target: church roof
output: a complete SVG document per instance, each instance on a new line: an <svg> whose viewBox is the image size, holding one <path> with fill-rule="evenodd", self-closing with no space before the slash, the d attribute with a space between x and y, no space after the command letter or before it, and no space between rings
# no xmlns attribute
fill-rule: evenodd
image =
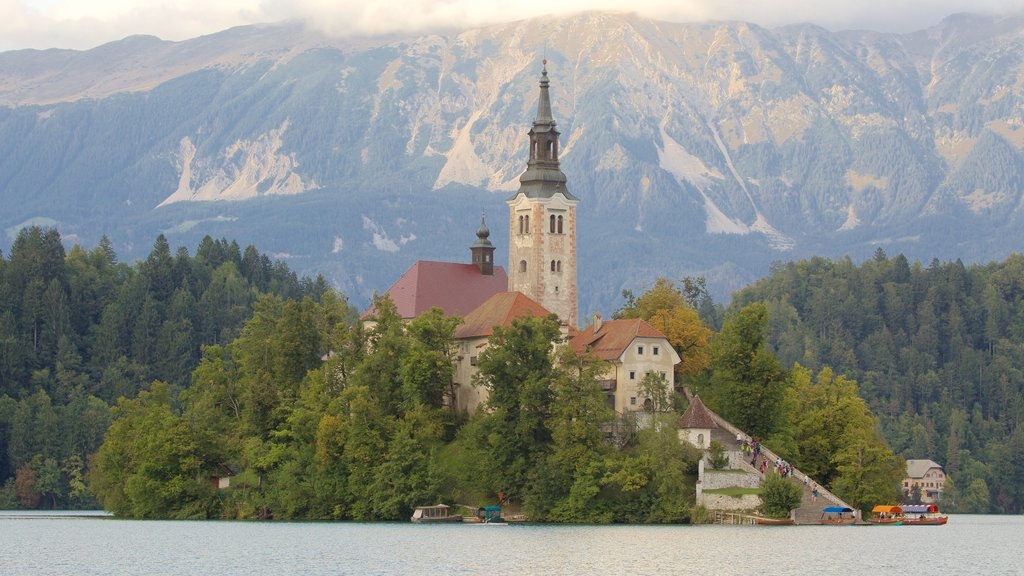
<svg viewBox="0 0 1024 576"><path fill-rule="evenodd" d="M912 459L906 461L908 477L911 478L923 478L926 472L931 469L936 468L942 470L942 466L935 462L929 459Z"/></svg>
<svg viewBox="0 0 1024 576"><path fill-rule="evenodd" d="M400 316L405 319L414 318L434 307L438 307L448 316L466 316L493 295L506 291L508 287L508 279L503 267L495 267L492 275L485 275L473 264L418 260L385 292L394 303ZM372 308L364 316L373 316Z"/></svg>
<svg viewBox="0 0 1024 576"><path fill-rule="evenodd" d="M583 355L589 351L602 360L610 361L617 360L636 338L640 337L655 338L666 338L661 332L645 321L640 319L628 319L624 320L608 320L592 324L572 338L572 345L577 355Z"/></svg>
<svg viewBox="0 0 1024 576"><path fill-rule="evenodd" d="M494 326L509 327L514 319L526 316L544 317L552 313L535 301L520 292L502 292L493 295L478 307L464 317L463 322L456 330L455 339L464 339L492 336Z"/></svg>
<svg viewBox="0 0 1024 576"><path fill-rule="evenodd" d="M689 406L679 420L679 428L686 429L715 429L719 428L713 416L698 396L694 396L691 401Z"/></svg>

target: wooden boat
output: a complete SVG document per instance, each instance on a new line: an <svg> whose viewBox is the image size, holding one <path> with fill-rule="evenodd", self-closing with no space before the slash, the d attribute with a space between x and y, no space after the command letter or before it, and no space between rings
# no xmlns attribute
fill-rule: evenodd
<svg viewBox="0 0 1024 576"><path fill-rule="evenodd" d="M867 521L873 524L884 525L901 525L903 520L903 510L900 506L886 505L876 505L872 510L872 515Z"/></svg>
<svg viewBox="0 0 1024 576"><path fill-rule="evenodd" d="M463 522L463 516L451 514L449 507L443 504L429 506L420 506L416 507L410 521L417 523L432 523Z"/></svg>
<svg viewBox="0 0 1024 576"><path fill-rule="evenodd" d="M792 525L796 522L791 518L776 519L763 517L755 517L755 524L760 525Z"/></svg>
<svg viewBox="0 0 1024 576"><path fill-rule="evenodd" d="M824 508L822 514L820 523L824 525L853 525L856 521L856 517L852 508L835 506Z"/></svg>
<svg viewBox="0 0 1024 576"><path fill-rule="evenodd" d="M907 526L936 525L945 525L948 520L948 516L939 512L937 506L932 503L927 505L904 505L902 508L904 514L902 524Z"/></svg>

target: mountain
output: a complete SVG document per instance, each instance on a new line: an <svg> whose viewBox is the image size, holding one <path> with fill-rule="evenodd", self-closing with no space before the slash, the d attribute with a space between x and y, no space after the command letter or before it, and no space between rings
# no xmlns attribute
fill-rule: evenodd
<svg viewBox="0 0 1024 576"><path fill-rule="evenodd" d="M516 189L525 161L542 59L547 58L554 112L562 134L562 162L572 193L579 197L580 312L615 308L622 288L642 288L658 276L706 275L718 297L765 274L772 262L811 255L869 257L877 247L915 259L997 260L1022 245L1024 233L1024 15L1001 17L960 14L911 35L827 30L809 24L768 29L741 22L679 24L647 20L631 14L595 12L514 22L454 34L336 40L294 24L242 27L182 42L135 36L87 51L23 50L0 53L0 221L8 246L21 225L54 224L66 239L94 246L105 233L123 258L145 257L159 231L173 244L194 247L205 234L254 244L304 273L321 273L358 303L383 290L416 259L467 260L481 208L485 210L503 263L508 227L505 199Z"/></svg>

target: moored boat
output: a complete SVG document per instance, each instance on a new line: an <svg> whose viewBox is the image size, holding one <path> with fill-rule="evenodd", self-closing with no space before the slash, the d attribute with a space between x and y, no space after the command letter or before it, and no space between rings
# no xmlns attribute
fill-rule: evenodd
<svg viewBox="0 0 1024 576"><path fill-rule="evenodd" d="M456 522L463 522L463 516L451 514L449 507L443 504L429 506L420 506L416 507L410 521L417 523L433 523Z"/></svg>
<svg viewBox="0 0 1024 576"><path fill-rule="evenodd" d="M903 515L902 525L945 525L948 520L948 516L939 512L938 507L934 504L929 504L925 505L902 505Z"/></svg>
<svg viewBox="0 0 1024 576"><path fill-rule="evenodd" d="M872 515L867 521L873 524L886 525L901 525L903 520L903 510L900 506L886 505L876 505L872 510Z"/></svg>
<svg viewBox="0 0 1024 576"><path fill-rule="evenodd" d="M820 523L826 525L853 525L856 521L856 517L852 508L846 507L833 506L824 508L822 514Z"/></svg>
<svg viewBox="0 0 1024 576"><path fill-rule="evenodd" d="M772 518L760 517L755 517L755 524L760 525L792 525L796 522L791 518L776 519Z"/></svg>

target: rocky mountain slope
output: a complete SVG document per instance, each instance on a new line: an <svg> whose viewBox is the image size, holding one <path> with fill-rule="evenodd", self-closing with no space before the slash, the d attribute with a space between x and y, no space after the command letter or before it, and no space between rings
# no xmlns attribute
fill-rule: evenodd
<svg viewBox="0 0 1024 576"><path fill-rule="evenodd" d="M159 231L174 245L194 246L204 234L233 238L279 255L298 271L322 272L357 302L385 289L415 258L467 259L480 209L486 209L500 258L508 231L506 200L525 166L527 134L534 113L541 58L547 57L564 170L580 203L581 312L611 309L623 287L641 288L658 275L705 274L719 296L765 273L771 262L813 254L865 258L878 246L916 258L984 260L1004 257L1024 242L1024 17L956 15L918 33L831 32L808 24L771 30L740 22L674 25L622 13L592 13L521 21L449 35L377 39L331 39L293 25L245 27L178 43L136 36L87 51L29 50L0 53L0 221L9 239L25 223L55 224L67 238L92 245L105 233L124 257L145 256Z"/></svg>

